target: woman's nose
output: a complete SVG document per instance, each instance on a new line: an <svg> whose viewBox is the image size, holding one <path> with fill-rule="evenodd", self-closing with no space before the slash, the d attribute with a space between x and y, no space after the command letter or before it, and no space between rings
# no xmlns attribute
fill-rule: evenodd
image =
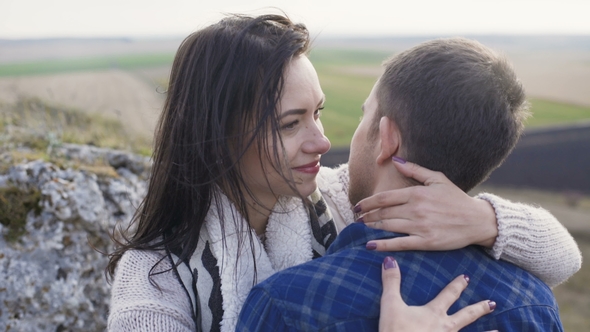
<svg viewBox="0 0 590 332"><path fill-rule="evenodd" d="M313 154L324 154L330 150L331 144L327 137L324 135L322 127L320 123L316 128L313 128L312 132L310 132L308 137L302 146L303 152Z"/></svg>

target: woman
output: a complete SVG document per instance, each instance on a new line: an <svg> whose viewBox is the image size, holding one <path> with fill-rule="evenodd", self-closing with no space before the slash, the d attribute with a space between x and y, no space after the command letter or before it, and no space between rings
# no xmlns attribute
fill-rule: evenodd
<svg viewBox="0 0 590 332"><path fill-rule="evenodd" d="M348 176L346 166L336 170L320 169L319 159L330 147L319 119L324 100L316 73L307 57L309 38L306 28L281 16L270 15L253 18L234 16L192 34L182 43L174 60L166 102L159 123L154 149L152 175L147 194L134 219L134 231L111 256L108 271L114 277L109 329L172 330L233 330L242 305L251 287L277 271L321 256L343 224L353 221L353 212L347 197ZM481 234L498 233L499 239L508 220L501 204L495 204L499 227L494 223L483 223ZM473 212L468 217L495 221L494 209L482 212L476 199L468 198L462 209ZM531 260L511 251L517 264L526 266ZM527 219L522 234L528 236L534 224ZM561 237L565 232L552 217L553 225ZM484 243L489 237L473 239L473 243ZM491 204L503 201L492 196ZM568 274L564 267L557 274ZM520 206L525 212L535 209Z"/></svg>

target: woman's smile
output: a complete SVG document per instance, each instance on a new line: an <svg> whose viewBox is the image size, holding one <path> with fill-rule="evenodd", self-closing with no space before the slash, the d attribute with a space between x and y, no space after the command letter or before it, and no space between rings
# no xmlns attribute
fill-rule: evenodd
<svg viewBox="0 0 590 332"><path fill-rule="evenodd" d="M315 161L307 164L295 167L292 168L292 170L299 172L310 174L314 174L314 175L318 173L320 169L320 164L319 160Z"/></svg>

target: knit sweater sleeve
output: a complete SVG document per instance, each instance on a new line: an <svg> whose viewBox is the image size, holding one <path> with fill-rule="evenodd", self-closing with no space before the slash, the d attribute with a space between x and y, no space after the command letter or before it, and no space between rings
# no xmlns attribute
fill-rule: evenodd
<svg viewBox="0 0 590 332"><path fill-rule="evenodd" d="M488 193L482 193L475 197L488 201L492 205L495 211L498 224L498 236L492 249L487 252L495 258L508 261L534 274L551 287L555 287L566 280L580 269L582 257L576 242L562 224L550 213L544 209L520 203L514 203Z"/></svg>
<svg viewBox="0 0 590 332"><path fill-rule="evenodd" d="M191 314L190 303L182 287L170 269L171 265L167 259L161 260L163 255L157 252L149 251L129 250L122 257L118 264L111 292L111 301L108 322L108 331L195 331L195 326ZM153 276L149 279L150 271ZM154 265L156 266L152 272L151 270Z"/></svg>

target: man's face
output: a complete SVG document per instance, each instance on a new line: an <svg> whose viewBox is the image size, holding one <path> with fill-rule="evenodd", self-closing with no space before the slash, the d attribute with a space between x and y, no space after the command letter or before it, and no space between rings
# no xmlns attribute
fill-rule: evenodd
<svg viewBox="0 0 590 332"><path fill-rule="evenodd" d="M369 132L371 131L374 118L377 112L378 104L376 93L378 81L374 86L369 96L362 107L363 114L360 122L353 136L351 143L349 161L349 174L350 178L349 195L350 202L355 205L361 200L372 195L377 181L375 174L376 166L376 161L379 146L377 146L379 141L377 138L369 139ZM373 133L372 137L378 137L378 133Z"/></svg>

